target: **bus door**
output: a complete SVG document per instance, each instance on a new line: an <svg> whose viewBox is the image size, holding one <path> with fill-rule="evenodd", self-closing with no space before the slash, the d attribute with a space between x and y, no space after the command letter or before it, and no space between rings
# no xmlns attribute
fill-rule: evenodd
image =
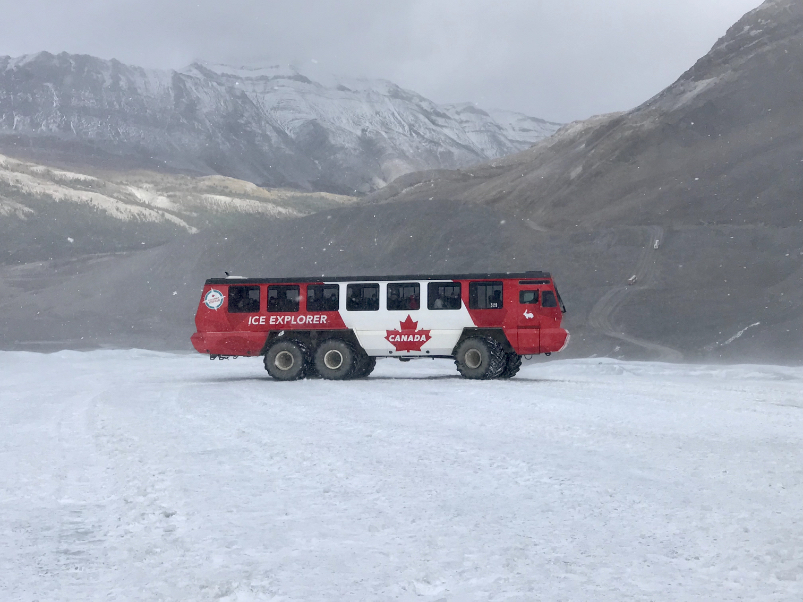
<svg viewBox="0 0 803 602"><path fill-rule="evenodd" d="M540 309L541 293L537 285L520 285L517 309L518 345L521 354L538 353L540 346L541 313Z"/></svg>

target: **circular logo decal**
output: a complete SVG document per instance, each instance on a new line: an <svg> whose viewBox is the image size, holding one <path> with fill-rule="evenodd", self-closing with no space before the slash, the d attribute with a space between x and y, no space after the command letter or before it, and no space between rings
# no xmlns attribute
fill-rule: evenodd
<svg viewBox="0 0 803 602"><path fill-rule="evenodd" d="M206 306L210 309L215 310L219 309L222 305L224 300L224 296L219 290L213 289L208 291L204 297L204 302Z"/></svg>

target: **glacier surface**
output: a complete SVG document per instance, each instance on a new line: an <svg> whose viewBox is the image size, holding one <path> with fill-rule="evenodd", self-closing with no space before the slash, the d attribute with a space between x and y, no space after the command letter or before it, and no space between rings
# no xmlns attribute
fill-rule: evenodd
<svg viewBox="0 0 803 602"><path fill-rule="evenodd" d="M530 363L510 382L461 381L450 361L380 362L370 379L346 382L306 381L282 384L268 379L257 358L210 362L206 357L133 350L54 353L0 352L0 598L7 600L307 600L801 600L803 590L803 369L771 366L698 366L591 359Z"/></svg>

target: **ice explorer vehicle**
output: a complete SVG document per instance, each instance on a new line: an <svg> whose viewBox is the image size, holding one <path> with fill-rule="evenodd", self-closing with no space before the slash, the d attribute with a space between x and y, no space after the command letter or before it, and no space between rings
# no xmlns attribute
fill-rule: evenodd
<svg viewBox="0 0 803 602"><path fill-rule="evenodd" d="M273 279L232 277L207 279L195 318L197 332L190 338L196 350L213 358L233 356L264 356L265 369L276 380L293 380L315 375L334 380L365 377L373 370L377 358L454 358L460 375L473 379L511 378L520 370L521 356L562 351L569 342L569 332L560 326L565 308L549 272L525 272L519 273L482 274Z"/></svg>

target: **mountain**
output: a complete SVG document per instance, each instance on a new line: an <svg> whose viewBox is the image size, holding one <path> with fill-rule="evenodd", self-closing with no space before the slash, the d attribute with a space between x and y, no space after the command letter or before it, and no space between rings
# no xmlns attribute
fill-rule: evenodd
<svg viewBox="0 0 803 602"><path fill-rule="evenodd" d="M803 3L798 0L771 0L743 17L715 44L711 51L663 92L631 111L601 116L568 125L527 151L459 171L409 174L374 195L375 200L458 198L503 208L548 229L593 228L627 225L769 224L779 226L803 223L803 46Z"/></svg>
<svg viewBox="0 0 803 602"><path fill-rule="evenodd" d="M554 134L557 128L557 124L510 111L496 110L485 111L470 103L442 106L444 112L454 119L476 147L484 149L489 158L502 157L530 147L537 142Z"/></svg>
<svg viewBox="0 0 803 602"><path fill-rule="evenodd" d="M0 58L0 151L12 156L40 162L67 161L73 166L158 169L200 175L223 175L270 187L288 187L345 194L367 193L406 173L424 169L461 167L527 148L559 128L556 124L514 113L483 111L470 105L442 106L385 80L337 78L292 67L237 68L199 63L178 71L146 69L84 55L41 53L35 55Z"/></svg>
<svg viewBox="0 0 803 602"><path fill-rule="evenodd" d="M799 1L775 0L746 15L688 72L665 91L632 111L573 124L527 151L457 171L437 170L405 175L370 196L293 219L222 225L142 250L0 266L0 346L25 349L85 348L103 346L187 349L203 279L226 271L248 276L309 276L363 273L430 273L551 270L569 310L564 320L573 337L562 357L601 356L662 360L803 363L803 210L801 106L803 79L803 10ZM468 125L475 119L470 107L449 109ZM513 120L510 127L531 128Z"/></svg>
<svg viewBox="0 0 803 602"><path fill-rule="evenodd" d="M511 222L527 224L532 230L531 239L541 240L535 256L552 258L550 268L569 281L562 294L579 302L568 322L581 339L611 342L607 355L621 351L668 359L687 357L803 361L803 21L803 3L799 0L769 0L740 19L712 49L668 88L632 111L596 117L569 125L526 151L459 171L439 170L405 175L366 199L377 206L458 199L507 213Z"/></svg>

